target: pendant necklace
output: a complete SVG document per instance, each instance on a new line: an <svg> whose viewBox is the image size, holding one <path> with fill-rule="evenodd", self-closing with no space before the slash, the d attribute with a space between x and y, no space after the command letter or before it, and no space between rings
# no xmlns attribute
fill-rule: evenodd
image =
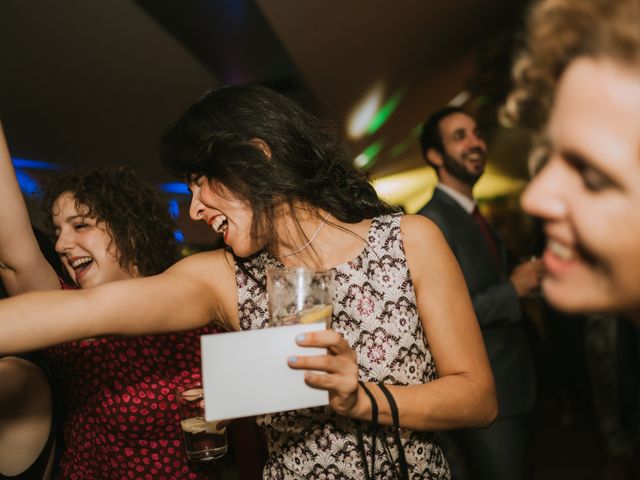
<svg viewBox="0 0 640 480"><path fill-rule="evenodd" d="M279 258L284 258L289 257L295 255L299 253L308 247L316 238L328 220L332 213L328 213L322 220L321 223L313 235L309 239L309 240L300 247L293 251L280 255L274 255L274 257Z"/></svg>

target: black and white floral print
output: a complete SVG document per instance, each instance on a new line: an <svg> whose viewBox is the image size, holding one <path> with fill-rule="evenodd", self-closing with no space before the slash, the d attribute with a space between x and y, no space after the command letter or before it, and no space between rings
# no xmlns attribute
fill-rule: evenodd
<svg viewBox="0 0 640 480"><path fill-rule="evenodd" d="M335 268L334 305L331 328L341 333L357 353L361 380L399 385L421 384L437 379L436 368L418 316L415 294L408 268L400 233L400 215L385 215L373 219L367 238L368 243L356 258ZM365 479L364 469L357 444L356 421L336 414L326 407L269 414L259 417L258 423L266 429L270 452L263 478L276 480L303 479ZM264 251L243 262L244 269L236 268L241 329L258 329L270 326L265 288L265 272L269 267L282 265L272 256ZM436 442L437 434L401 429L400 433L411 479L450 479L449 466ZM390 427L379 432L376 448L376 479L395 479L397 452ZM371 437L367 433L367 425L363 423L365 451L371 453ZM392 459L385 452L381 436L389 447Z"/></svg>

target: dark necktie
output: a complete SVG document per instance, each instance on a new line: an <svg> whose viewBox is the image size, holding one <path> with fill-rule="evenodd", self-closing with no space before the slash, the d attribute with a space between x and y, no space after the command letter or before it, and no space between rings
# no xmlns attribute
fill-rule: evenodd
<svg viewBox="0 0 640 480"><path fill-rule="evenodd" d="M472 213L472 217L479 227L488 247L495 259L498 271L502 271L502 262L498 246L492 233L489 224L476 206Z"/></svg>

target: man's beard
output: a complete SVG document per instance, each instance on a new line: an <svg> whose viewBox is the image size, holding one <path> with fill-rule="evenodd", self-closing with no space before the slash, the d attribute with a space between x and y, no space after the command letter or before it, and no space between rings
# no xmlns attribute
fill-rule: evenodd
<svg viewBox="0 0 640 480"><path fill-rule="evenodd" d="M478 173L474 173L467 170L462 162L449 155L445 150L441 153L442 155L444 168L454 177L460 181L472 187L473 187L484 171L484 169ZM477 148L475 148L470 151L479 151L485 154L485 152Z"/></svg>

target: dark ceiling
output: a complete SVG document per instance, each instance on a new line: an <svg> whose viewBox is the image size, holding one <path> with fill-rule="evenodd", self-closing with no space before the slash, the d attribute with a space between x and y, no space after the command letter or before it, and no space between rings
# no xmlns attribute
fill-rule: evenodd
<svg viewBox="0 0 640 480"><path fill-rule="evenodd" d="M220 84L253 81L278 89L320 115L334 120L345 133L350 112L376 84L381 87L386 99L395 95L397 106L390 118L376 131L347 143L354 157L376 142L381 149L369 167L376 176L399 172L422 164L412 133L429 111L444 104L493 66L478 64L479 55L486 53L499 33L510 29L519 17L524 0L452 0L448 2L367 0L184 0L1 0L0 5L0 60L3 70L0 86L0 112L13 156L56 163L65 169L106 164L128 164L154 184L172 180L155 159L157 142L162 131L207 89ZM210 235L203 229L185 226L189 242L203 242ZM521 164L503 168L510 174L521 175Z"/></svg>

